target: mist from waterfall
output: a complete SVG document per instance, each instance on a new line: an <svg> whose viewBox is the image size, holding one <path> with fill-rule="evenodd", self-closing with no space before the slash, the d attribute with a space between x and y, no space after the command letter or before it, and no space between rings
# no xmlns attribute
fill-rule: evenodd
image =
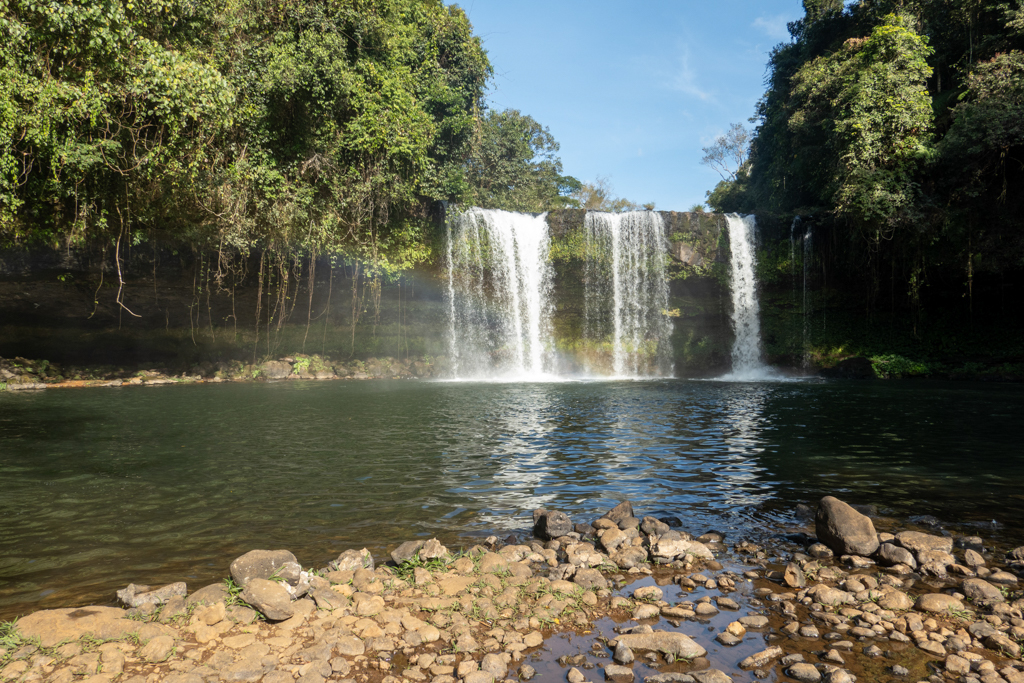
<svg viewBox="0 0 1024 683"><path fill-rule="evenodd" d="M721 379L733 381L753 381L777 378L777 373L763 363L761 356L760 314L755 271L756 262L755 249L756 219L754 215L742 216L731 214L726 215L731 253L731 282L732 310L731 319L735 335L732 351L732 371Z"/></svg>
<svg viewBox="0 0 1024 683"><path fill-rule="evenodd" d="M587 212L584 223L586 262L584 280L585 291L584 340L591 352L584 361L589 371L618 378L663 377L672 375L671 342L672 325L667 315L669 292L666 270L669 246L661 216L652 210L619 213Z"/></svg>
<svg viewBox="0 0 1024 683"><path fill-rule="evenodd" d="M525 381L549 378L553 365L550 292L552 285L552 271L549 261L550 244L545 216L471 208L449 219L446 252L448 279L449 346L451 374L454 378Z"/></svg>

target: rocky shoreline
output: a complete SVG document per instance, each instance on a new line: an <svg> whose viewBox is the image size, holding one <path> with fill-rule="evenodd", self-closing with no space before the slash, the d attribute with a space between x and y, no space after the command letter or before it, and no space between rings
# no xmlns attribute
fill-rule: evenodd
<svg viewBox="0 0 1024 683"><path fill-rule="evenodd" d="M248 365L238 360L201 363L177 374L166 368L153 367L135 370L119 367L91 366L87 367L63 366L44 360L32 360L19 357L12 359L0 358L0 391L16 391L82 387L156 386L169 384L296 380L430 379L438 376L446 366L446 358L425 357L413 359L371 358L365 360L339 361L317 355L295 355Z"/></svg>
<svg viewBox="0 0 1024 683"><path fill-rule="evenodd" d="M1024 573L1024 546L996 556L981 538L896 529L878 533L871 518L832 496L819 502L810 533L792 533L776 546L740 541L729 547L721 533L709 532L696 538L681 530L678 518L637 517L627 501L590 523L574 523L564 512L535 510L533 539L495 538L457 553L435 540L403 542L382 565L365 550L348 550L322 568L306 570L288 550L253 550L230 563L230 579L189 592L183 582L155 588L133 584L118 592L121 607L99 606L39 611L0 630L0 681L14 683L257 683L324 683L329 680L363 683L485 683L508 680L643 680L649 683L720 683L755 679L839 683L881 681L1023 683L1024 599L1017 577Z"/></svg>

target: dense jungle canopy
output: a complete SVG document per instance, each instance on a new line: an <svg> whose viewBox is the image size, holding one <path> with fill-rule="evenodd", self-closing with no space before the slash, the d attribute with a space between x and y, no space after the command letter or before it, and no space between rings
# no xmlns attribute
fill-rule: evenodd
<svg viewBox="0 0 1024 683"><path fill-rule="evenodd" d="M970 302L978 296L978 279L987 279L989 298L1004 298L1007 279L1020 274L1024 260L1024 4L1018 0L862 0L844 5L843 0L804 0L805 17L788 25L793 40L775 47L768 62L767 90L757 107L749 153L708 196L710 206L721 211L757 212L778 239L789 236L794 215L813 223L822 266L856 287L867 307L901 305L917 310L925 285ZM723 136L704 162L729 161L731 152L745 152L745 141Z"/></svg>
<svg viewBox="0 0 1024 683"><path fill-rule="evenodd" d="M260 0L4 0L0 20L0 212L0 246L43 244L62 248L102 245L117 257L127 245L154 238L225 252L338 253L373 264L380 272L400 271L430 257L431 241L425 218L438 199L529 211L576 205L568 195L582 186L562 173L557 144L545 128L519 111L487 112L483 98L492 67L463 10L436 0L330 0L267 2Z"/></svg>

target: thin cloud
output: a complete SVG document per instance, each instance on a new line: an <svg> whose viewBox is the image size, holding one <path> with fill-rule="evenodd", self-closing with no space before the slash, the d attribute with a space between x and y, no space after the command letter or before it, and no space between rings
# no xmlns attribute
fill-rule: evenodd
<svg viewBox="0 0 1024 683"><path fill-rule="evenodd" d="M756 28L760 30L770 38L774 40L787 40L790 36L787 25L788 23L787 18L783 15L768 17L759 17L751 24Z"/></svg>
<svg viewBox="0 0 1024 683"><path fill-rule="evenodd" d="M693 96L703 101L714 101L714 97L709 93L700 87L697 82L697 76L690 64L690 51L685 46L678 60L678 65L671 82L671 88L685 94Z"/></svg>

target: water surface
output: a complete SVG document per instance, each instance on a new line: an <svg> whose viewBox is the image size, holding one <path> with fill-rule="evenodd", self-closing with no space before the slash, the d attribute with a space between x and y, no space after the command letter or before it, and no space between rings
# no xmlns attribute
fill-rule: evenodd
<svg viewBox="0 0 1024 683"><path fill-rule="evenodd" d="M724 383L664 380L660 381L499 384L414 382L297 382L131 387L0 395L0 619L37 609L106 601L125 583L184 580L196 587L225 577L230 559L252 548L289 548L308 566L321 566L346 548L368 546L377 556L405 539L436 536L449 543L468 542L474 536L525 530L533 507L555 507L587 521L627 497L640 513L679 515L688 531L724 530L734 539L761 534L767 525L789 519L793 505L833 494L851 502L874 503L890 516L933 515L949 524L1024 543L1024 458L1018 439L1024 419L1024 392L1019 386L907 382Z"/></svg>

